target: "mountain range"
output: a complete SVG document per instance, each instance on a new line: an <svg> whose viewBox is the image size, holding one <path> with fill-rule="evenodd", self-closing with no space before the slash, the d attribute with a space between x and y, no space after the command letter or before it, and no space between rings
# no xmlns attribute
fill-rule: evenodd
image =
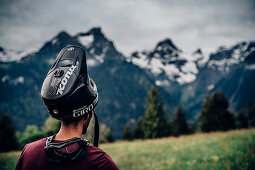
<svg viewBox="0 0 255 170"><path fill-rule="evenodd" d="M135 51L129 56L125 56L117 49L112 41L106 37L100 27L90 29L88 32L82 32L73 36L63 31L48 41L39 49L32 52L23 52L6 49L0 46L0 84L1 88L0 107L0 114L7 113L11 116L17 129L21 131L29 124L34 124L41 126L49 114L44 106L40 97L40 89L43 81L51 65L54 61L59 51L65 46L70 44L82 46L86 50L89 76L94 79L98 87L99 93L99 103L96 109L101 122L105 123L112 131L116 138L120 138L124 126L127 121L134 121L144 114L146 97L148 90L152 85L157 86L170 118L178 104L184 108L187 118L191 120L196 119L202 107L205 96L215 91L222 90L230 101L230 110L234 111L255 99L255 41L241 42L230 47L221 46L218 50L209 54L204 54L202 49L197 49L191 54L186 53L174 44L170 38L159 41L151 51Z"/></svg>

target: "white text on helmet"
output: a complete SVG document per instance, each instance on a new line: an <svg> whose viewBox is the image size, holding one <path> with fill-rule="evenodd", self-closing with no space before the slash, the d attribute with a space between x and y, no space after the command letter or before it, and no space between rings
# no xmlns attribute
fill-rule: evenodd
<svg viewBox="0 0 255 170"><path fill-rule="evenodd" d="M73 117L79 117L83 115L88 113L93 110L93 104L89 105L88 107L86 106L85 106L76 110L73 110Z"/></svg>
<svg viewBox="0 0 255 170"><path fill-rule="evenodd" d="M62 79L57 91L57 96L59 94L63 94L63 92L68 81L68 80L77 66L72 65L70 69L69 67L69 69L64 76L64 78Z"/></svg>

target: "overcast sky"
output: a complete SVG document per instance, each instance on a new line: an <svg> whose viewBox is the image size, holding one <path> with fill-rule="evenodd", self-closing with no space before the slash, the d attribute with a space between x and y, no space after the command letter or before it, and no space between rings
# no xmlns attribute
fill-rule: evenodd
<svg viewBox="0 0 255 170"><path fill-rule="evenodd" d="M168 37L181 49L187 52L191 52L200 47L204 50L208 51L212 51L223 45L229 46L244 40L255 40L255 1L253 0L188 0L179 0L175 1L171 0L124 0L72 0L74 1L66 0L0 0L0 46L10 49L23 50L41 47L45 41L49 40L56 35L59 31L64 30L73 35L79 32L87 32L91 27L100 26L107 37L112 40L120 51L127 55L136 50L152 49L158 41L162 40Z"/></svg>

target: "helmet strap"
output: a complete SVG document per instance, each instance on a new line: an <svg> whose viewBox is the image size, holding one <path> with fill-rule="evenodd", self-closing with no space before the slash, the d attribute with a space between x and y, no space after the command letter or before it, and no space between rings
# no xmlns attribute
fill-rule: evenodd
<svg viewBox="0 0 255 170"><path fill-rule="evenodd" d="M97 116L95 110L93 110L95 120L94 133L94 146L97 147L98 147L99 137L99 124Z"/></svg>

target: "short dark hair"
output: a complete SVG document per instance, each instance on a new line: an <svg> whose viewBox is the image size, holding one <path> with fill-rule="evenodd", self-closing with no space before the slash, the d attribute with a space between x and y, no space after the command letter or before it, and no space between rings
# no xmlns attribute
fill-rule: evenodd
<svg viewBox="0 0 255 170"><path fill-rule="evenodd" d="M68 126L72 124L75 126L77 126L80 121L81 121L84 116L74 119L66 119L62 120L64 126Z"/></svg>
<svg viewBox="0 0 255 170"><path fill-rule="evenodd" d="M81 120L86 117L87 117L87 114L86 114L82 116L77 118L71 119L66 119L62 120L62 121L64 125L64 126L68 126L72 124L76 127ZM92 115L92 111L88 113L88 114Z"/></svg>

